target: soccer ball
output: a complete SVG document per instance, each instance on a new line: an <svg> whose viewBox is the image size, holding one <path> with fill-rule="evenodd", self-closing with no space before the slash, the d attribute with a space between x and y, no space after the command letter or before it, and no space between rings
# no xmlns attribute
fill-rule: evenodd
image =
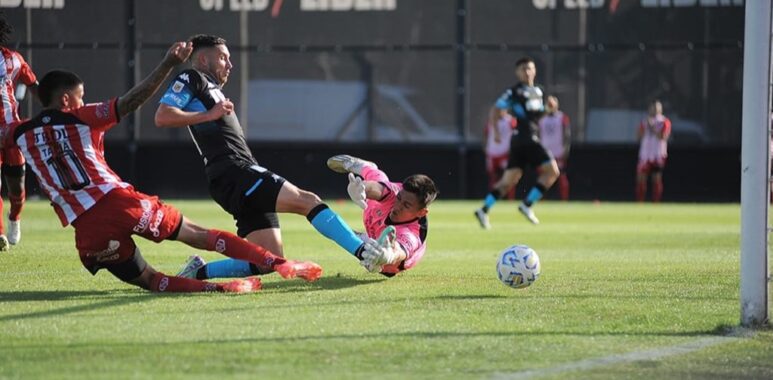
<svg viewBox="0 0 773 380"><path fill-rule="evenodd" d="M497 262L497 274L500 281L506 285L515 288L524 288L529 286L536 281L541 272L541 268L539 258L535 251L526 245L513 245L502 251Z"/></svg>

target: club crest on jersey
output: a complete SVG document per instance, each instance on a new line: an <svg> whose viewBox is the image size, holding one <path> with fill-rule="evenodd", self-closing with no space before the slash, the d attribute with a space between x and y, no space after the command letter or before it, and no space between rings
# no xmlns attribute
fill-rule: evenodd
<svg viewBox="0 0 773 380"><path fill-rule="evenodd" d="M176 81L175 82L172 87L172 91L176 93L180 93L184 87L184 85L182 82Z"/></svg>
<svg viewBox="0 0 773 380"><path fill-rule="evenodd" d="M164 292L167 288L169 284L169 278L165 276L160 280L158 287L158 291L160 292Z"/></svg>
<svg viewBox="0 0 773 380"><path fill-rule="evenodd" d="M97 118L101 119L105 119L109 118L110 111L109 113L110 104L106 102L98 104L95 108L95 113Z"/></svg>
<svg viewBox="0 0 773 380"><path fill-rule="evenodd" d="M220 253L221 253L225 252L226 248L226 244L225 240L221 238L216 241L215 250Z"/></svg>

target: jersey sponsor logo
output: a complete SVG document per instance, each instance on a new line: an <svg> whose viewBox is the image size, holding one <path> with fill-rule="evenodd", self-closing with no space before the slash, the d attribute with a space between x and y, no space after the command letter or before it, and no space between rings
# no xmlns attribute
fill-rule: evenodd
<svg viewBox="0 0 773 380"><path fill-rule="evenodd" d="M146 199L141 199L140 204L143 211L141 216L137 224L133 227L133 231L140 234L146 231L150 223L152 216L153 211L152 209L152 205L150 201Z"/></svg>
<svg viewBox="0 0 773 380"><path fill-rule="evenodd" d="M179 79L187 83L190 83L189 77L188 73L183 73L178 76Z"/></svg>
<svg viewBox="0 0 773 380"><path fill-rule="evenodd" d="M168 99L172 101L176 105L180 108L183 107L184 103L185 103L185 99L173 93L168 93L164 95L164 99Z"/></svg>
<svg viewBox="0 0 773 380"><path fill-rule="evenodd" d="M172 91L175 93L180 93L183 89L185 85L181 82L176 80L172 87ZM187 77L187 74L186 75Z"/></svg>
<svg viewBox="0 0 773 380"><path fill-rule="evenodd" d="M159 231L159 227L164 217L164 213L162 210L158 210L152 223L150 224L149 229L153 235L155 237L159 237L160 233Z"/></svg>
<svg viewBox="0 0 773 380"><path fill-rule="evenodd" d="M394 11L397 7L397 0L300 0L299 10L303 12L334 11L340 12L349 11ZM200 0L199 4L202 10L207 11L221 11L225 9L232 11L266 11L271 4L270 14L272 18L278 18L285 1L280 0L261 0Z"/></svg>

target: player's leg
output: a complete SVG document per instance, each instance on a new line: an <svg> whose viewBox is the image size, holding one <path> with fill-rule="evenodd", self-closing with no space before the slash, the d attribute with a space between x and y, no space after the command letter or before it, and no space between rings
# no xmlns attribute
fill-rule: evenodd
<svg viewBox="0 0 773 380"><path fill-rule="evenodd" d="M21 237L20 217L24 204L26 196L24 183L25 179L25 166L22 158L20 165L12 164L2 164L2 173L6 183L8 192L8 196L10 203L10 208L8 218L9 221L7 235L10 244L15 245L20 241Z"/></svg>
<svg viewBox="0 0 773 380"><path fill-rule="evenodd" d="M7 238L6 233L4 222L3 213L3 206L4 206L2 197L0 195L0 251L8 251L10 247L10 244ZM6 149L2 149L0 152L0 168L2 168L2 164L6 161ZM2 184L2 180L0 180L0 187Z"/></svg>
<svg viewBox="0 0 773 380"><path fill-rule="evenodd" d="M287 260L270 252L264 248L251 243L229 232L204 228L183 217L176 235L168 236L172 240L177 240L195 248L211 251L215 251L236 260L253 264L263 273L278 272L282 277L287 278L301 277L312 282L321 276L322 270L317 264L310 262L299 262Z"/></svg>
<svg viewBox="0 0 773 380"><path fill-rule="evenodd" d="M244 280L223 284L212 284L201 281L169 276L156 271L146 263L130 236L138 221L131 211L126 212L121 208L127 204L119 200L115 203L117 197L108 195L87 212L74 221L76 246L83 266L94 275L101 269L106 269L122 281L153 291L181 292L226 291L244 292L260 290L260 280Z"/></svg>
<svg viewBox="0 0 773 380"><path fill-rule="evenodd" d="M663 184L662 172L661 168L656 168L652 173L652 202L658 203L661 201L664 187Z"/></svg>
<svg viewBox="0 0 773 380"><path fill-rule="evenodd" d="M537 173L537 179L535 185L530 189L518 208L519 212L525 216L530 222L536 225L540 223L532 208L535 203L539 201L547 191L555 182L560 174L557 163L551 153L539 143L533 142L524 147L529 165L536 167Z"/></svg>
<svg viewBox="0 0 773 380"><path fill-rule="evenodd" d="M569 198L570 186L567 174L566 173L566 160L562 158L563 159L557 159L556 161L558 165L559 175L557 182L558 182L559 191L560 199L566 202Z"/></svg>
<svg viewBox="0 0 773 380"><path fill-rule="evenodd" d="M640 161L637 166L636 181L636 186L635 191L636 201L643 202L645 198L648 178L649 174L649 164L646 162Z"/></svg>
<svg viewBox="0 0 773 380"><path fill-rule="evenodd" d="M259 266L243 260L227 259L207 263L200 257L196 255L190 257L178 275L185 277L201 279L243 277L254 275L263 275L272 273L273 269ZM282 250L281 235L278 220L275 213L248 213L237 216L238 236L244 236L248 242L267 249L271 252L276 254L274 249ZM281 253L276 255L282 257Z"/></svg>
<svg viewBox="0 0 773 380"><path fill-rule="evenodd" d="M537 167L538 176L535 185L531 188L523 202L528 207L530 207L541 199L546 192L555 182L559 176L560 173L556 162L554 159L550 159Z"/></svg>
<svg viewBox="0 0 773 380"><path fill-rule="evenodd" d="M504 171L500 180L496 183L494 187L485 197L481 208L475 210L474 215L483 229L490 229L490 224L488 216L489 211L500 198L512 191L520 180L523 174L523 169L519 167L511 167Z"/></svg>
<svg viewBox="0 0 773 380"><path fill-rule="evenodd" d="M240 279L224 283L212 283L199 280L167 275L157 271L144 261L137 247L131 258L121 263L109 265L105 267L113 275L123 281L153 292L171 292L184 293L213 291L220 292L248 293L257 291L261 289L261 282L259 278Z"/></svg>
<svg viewBox="0 0 773 380"><path fill-rule="evenodd" d="M316 230L321 234L336 243L358 259L364 247L363 241L338 214L328 207L316 194L299 188L286 180L279 192L276 202L276 211L304 215Z"/></svg>

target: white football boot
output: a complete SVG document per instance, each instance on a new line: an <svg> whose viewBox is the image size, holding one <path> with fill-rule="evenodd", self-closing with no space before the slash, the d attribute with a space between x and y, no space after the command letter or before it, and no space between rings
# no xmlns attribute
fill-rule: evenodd
<svg viewBox="0 0 773 380"><path fill-rule="evenodd" d="M11 245L15 245L19 243L21 237L20 220L13 221L9 220L7 231L8 235L7 234L8 241Z"/></svg>
<svg viewBox="0 0 773 380"><path fill-rule="evenodd" d="M362 169L366 166L377 168L375 163L352 156L348 155L337 155L329 158L327 161L327 166L332 170L339 173L352 173L361 176L362 174Z"/></svg>

